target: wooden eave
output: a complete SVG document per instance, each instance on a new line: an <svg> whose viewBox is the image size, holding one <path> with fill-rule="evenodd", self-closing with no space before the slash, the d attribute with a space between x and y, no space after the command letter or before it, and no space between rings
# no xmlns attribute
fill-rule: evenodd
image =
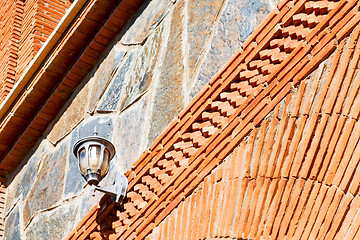
<svg viewBox="0 0 360 240"><path fill-rule="evenodd" d="M331 54L334 52L340 42L346 38L360 22L359 1L314 1L302 0L296 1L284 0L254 32L218 75L214 76L204 88L141 156L132 166L132 170L126 173L129 181L128 200L123 206L116 206L106 196L91 210L66 239L144 239L157 226L203 181L205 177L225 159L234 149L275 107L283 99ZM296 178L304 178L307 173L304 169L302 173L294 172ZM312 166L306 165L307 170ZM264 65L268 68L261 69Z"/></svg>
<svg viewBox="0 0 360 240"><path fill-rule="evenodd" d="M72 16L68 14L61 20L61 24L50 37L37 56L41 58L37 65L33 62L23 75L4 103L1 104L0 115L0 175L3 176L15 169L42 135L44 131L55 117L84 78L116 35L124 26L132 15L137 11L144 1L140 0L124 0L120 1L104 0L80 0L73 2L78 8L78 14Z"/></svg>

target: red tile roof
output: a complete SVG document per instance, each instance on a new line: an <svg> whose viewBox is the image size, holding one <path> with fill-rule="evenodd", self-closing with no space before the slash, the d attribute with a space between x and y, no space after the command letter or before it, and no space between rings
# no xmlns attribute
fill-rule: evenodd
<svg viewBox="0 0 360 240"><path fill-rule="evenodd" d="M354 130L360 113L354 102L358 95L358 87L354 87L358 49L355 45L358 39L360 17L358 1L300 1L282 1L279 5L279 11L273 11L244 44L243 51L239 51L219 74L214 77L134 164L131 171L127 173L129 181L128 200L123 206L114 206L107 197L92 209L68 237L68 239L102 239L103 235L111 239L145 239L182 202L192 209L197 209L193 204L198 200L194 190L198 188L215 168L230 154L238 156L234 165L244 174L238 198L243 200L243 205L236 205L238 211L231 221L241 222L234 231L243 235L236 237L261 236L270 236L274 239L287 233L302 236L339 236L351 229L355 235L358 224L351 225L351 216L356 215L354 207L357 201L354 195L358 193L357 159L350 160L357 142L353 143L349 138L358 139L359 131ZM320 85L324 65L319 65L333 54L327 66L331 66L326 79ZM227 195L224 182L215 185L215 194ZM256 219L257 230L250 229L246 224L249 217ZM222 205L224 201L234 206L230 199L214 197L214 204ZM305 205L307 199L304 216L299 222L303 228L293 228L298 225L297 218ZM216 211L210 211L210 218L223 225L217 217ZM316 69L319 74L312 79L306 77ZM263 196L259 207L254 207L258 196ZM237 151L246 151L245 157L241 157ZM318 216L310 209L321 209ZM354 198L350 212L345 212ZM354 173L345 176L345 169ZM255 152L255 146L264 150ZM295 210L287 206L296 206L300 207ZM263 183L257 185L252 178ZM312 187L314 192L307 198ZM293 223L287 228L284 223ZM343 51L345 56L338 60ZM224 173L229 170L220 168ZM350 42L345 44L350 35ZM298 198L303 193L304 199ZM214 183L220 180L210 180ZM210 229L204 229L205 234ZM270 123L267 119L272 116Z"/></svg>

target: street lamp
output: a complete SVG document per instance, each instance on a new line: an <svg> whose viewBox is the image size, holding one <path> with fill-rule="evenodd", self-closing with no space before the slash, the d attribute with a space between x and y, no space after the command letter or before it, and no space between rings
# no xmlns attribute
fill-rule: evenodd
<svg viewBox="0 0 360 240"><path fill-rule="evenodd" d="M93 136L86 137L81 139L75 144L73 148L73 152L79 162L79 169L82 175L88 183L88 184L94 188L93 191L97 190L106 194L110 194L114 202L118 203L122 203L126 195L128 185L128 181L126 177L122 174L117 174L113 185L109 187L103 187L97 186L103 177L108 173L110 160L114 157L115 153L115 148L113 144L105 138L99 137L95 129Z"/></svg>

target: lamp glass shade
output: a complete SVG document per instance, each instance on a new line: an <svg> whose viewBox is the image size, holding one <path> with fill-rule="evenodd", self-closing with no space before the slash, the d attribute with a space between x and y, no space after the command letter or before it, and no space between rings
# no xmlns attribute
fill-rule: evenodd
<svg viewBox="0 0 360 240"><path fill-rule="evenodd" d="M74 155L78 158L80 171L87 182L91 185L97 185L100 180L106 175L109 169L109 161L114 157L115 153L115 149L112 143L105 139L97 136L92 136L81 139L74 145L73 149Z"/></svg>
<svg viewBox="0 0 360 240"><path fill-rule="evenodd" d="M81 150L80 148L79 155L79 166L81 173L85 175L87 172L87 163L86 154L86 150L87 149L83 148Z"/></svg>
<svg viewBox="0 0 360 240"><path fill-rule="evenodd" d="M109 151L106 149L104 149L103 159L103 163L101 167L101 176L105 176L107 173L109 169Z"/></svg>
<svg viewBox="0 0 360 240"><path fill-rule="evenodd" d="M92 171L90 172L94 172L98 171L99 168L100 170L101 165L100 167L101 146L99 145L93 145L89 146L89 164L88 168Z"/></svg>

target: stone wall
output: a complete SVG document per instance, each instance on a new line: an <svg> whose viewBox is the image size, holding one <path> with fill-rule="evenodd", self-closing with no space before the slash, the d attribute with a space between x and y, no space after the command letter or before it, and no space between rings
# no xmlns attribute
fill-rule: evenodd
<svg viewBox="0 0 360 240"><path fill-rule="evenodd" d="M129 170L132 164L139 156L159 135L167 125L239 48L260 22L277 6L272 0L248 0L244 1L228 0L197 0L193 1L177 0L155 0L147 2L129 22L126 29L119 33L112 45L104 54L102 59L90 73L61 112L17 171L13 173L8 182L5 215L5 239L60 239L69 233L102 196L99 192L93 198L80 175L76 160L72 153L72 147L78 139L91 135L96 126L98 134L112 141L116 147L117 152L108 175L100 184L105 186L111 184L115 175Z"/></svg>

